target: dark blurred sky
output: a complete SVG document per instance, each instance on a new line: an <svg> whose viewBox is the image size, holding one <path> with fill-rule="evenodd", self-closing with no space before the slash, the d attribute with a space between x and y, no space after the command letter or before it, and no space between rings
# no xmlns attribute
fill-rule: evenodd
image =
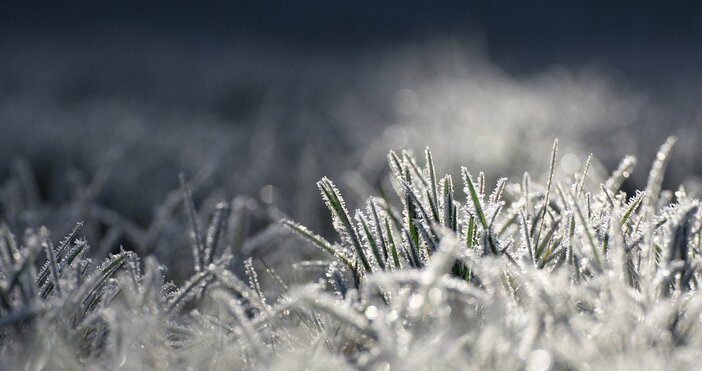
<svg viewBox="0 0 702 371"><path fill-rule="evenodd" d="M29 43L42 39L70 41L93 37L109 39L142 39L146 37L198 43L224 44L244 40L260 40L329 49L341 49L418 40L426 38L479 36L486 42L492 58L516 70L534 68L554 63L575 63L584 58L609 61L624 66L635 65L626 58L641 58L640 54L649 53L654 62L661 58L697 60L702 39L701 7L691 2L607 1L416 1L343 1L339 0L275 1L98 1L76 0L67 2L33 1L3 2L0 18L0 31L6 43Z"/></svg>

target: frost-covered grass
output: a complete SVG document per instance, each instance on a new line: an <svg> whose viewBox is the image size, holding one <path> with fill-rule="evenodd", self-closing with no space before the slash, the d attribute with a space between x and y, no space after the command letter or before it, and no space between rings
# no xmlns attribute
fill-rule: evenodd
<svg viewBox="0 0 702 371"><path fill-rule="evenodd" d="M410 152L390 153L391 185L353 213L330 178L317 183L339 237L333 242L288 219L281 222L304 241L321 249L324 259L270 262L250 256L263 243L287 257L291 232L283 240L270 237L281 233L278 222L245 239L246 214L254 208L246 202L208 202L195 206L190 185L183 177L180 191L167 199L150 228L128 232L129 226L105 210L89 210L84 214L131 236L138 252L124 251L104 257L90 250L90 243L105 244L79 237L87 228L81 223L59 243L46 229L20 231L0 230L0 356L7 369L186 369L437 369L692 369L700 363L702 298L698 290L702 273L700 204L682 189L662 192L663 177L674 141L672 137L661 146L643 191L628 195L619 189L636 162L628 156L613 174L601 178L585 163L575 177L558 172L558 144L554 143L545 179L534 179L527 173L516 183L502 177L493 188L484 174L461 169L461 181L437 175L431 153L427 150L421 165ZM172 247L178 225L187 228L192 260L188 279L176 285L150 252ZM172 248L175 257L189 255ZM203 216L197 208L212 211Z"/></svg>

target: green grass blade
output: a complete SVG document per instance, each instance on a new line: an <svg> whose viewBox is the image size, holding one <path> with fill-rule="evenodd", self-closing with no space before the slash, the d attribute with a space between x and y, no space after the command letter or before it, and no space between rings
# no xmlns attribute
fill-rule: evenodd
<svg viewBox="0 0 702 371"><path fill-rule="evenodd" d="M487 221L483 212L483 209L481 205L480 198L477 192L475 184L470 174L464 166L462 169L463 180L466 185L468 192L467 192L470 197L473 204L474 209L480 222L482 227L486 230L488 229Z"/></svg>

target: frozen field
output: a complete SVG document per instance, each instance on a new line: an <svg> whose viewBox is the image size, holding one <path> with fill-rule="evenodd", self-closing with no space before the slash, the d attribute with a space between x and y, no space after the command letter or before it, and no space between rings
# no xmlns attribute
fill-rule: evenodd
<svg viewBox="0 0 702 371"><path fill-rule="evenodd" d="M174 42L157 38L133 42L89 37L22 43L0 37L0 336L0 370L112 369L437 369L697 369L702 359L701 220L702 90L697 52L673 45L657 52L638 45L586 59L589 49L553 50L541 57L489 45L480 38L427 38L417 41L328 47L245 39L230 43Z"/></svg>

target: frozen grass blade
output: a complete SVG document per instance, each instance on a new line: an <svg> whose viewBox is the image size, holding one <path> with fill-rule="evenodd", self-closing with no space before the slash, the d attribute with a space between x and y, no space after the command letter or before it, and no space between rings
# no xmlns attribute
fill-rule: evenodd
<svg viewBox="0 0 702 371"><path fill-rule="evenodd" d="M345 238L349 239L357 254L361 261L366 272L371 272L371 267L369 261L361 244L356 230L351 222L350 218L346 209L345 204L338 190L330 180L325 177L317 183L326 204L332 213L334 221L334 228Z"/></svg>
<svg viewBox="0 0 702 371"><path fill-rule="evenodd" d="M390 151L388 155L388 161L391 171L393 175L394 179L403 179L403 175L405 171L403 164L399 157L394 151Z"/></svg>
<svg viewBox="0 0 702 371"><path fill-rule="evenodd" d="M642 202L645 197L646 192L638 192L632 199L629 203L628 207L621 219L620 223L622 226L626 226L626 224L629 220L633 214Z"/></svg>
<svg viewBox="0 0 702 371"><path fill-rule="evenodd" d="M466 245L468 249L473 249L473 248L475 244L475 235L476 229L475 220L473 216L469 216L468 219L468 223L466 227Z"/></svg>
<svg viewBox="0 0 702 371"><path fill-rule="evenodd" d="M191 299L198 295L200 291L204 290L207 280L211 275L211 271L201 271L196 273L180 288L178 290L176 294L169 302L166 308L166 312L170 314L175 314Z"/></svg>
<svg viewBox="0 0 702 371"><path fill-rule="evenodd" d="M446 176L441 180L440 185L443 191L442 206L442 223L444 227L455 232L457 231L457 223L458 225L457 216L456 206L454 203L454 192L452 180L451 176Z"/></svg>
<svg viewBox="0 0 702 371"><path fill-rule="evenodd" d="M523 212L520 209L519 213L518 213L521 221L522 231L522 238L525 242L529 255L530 260L534 263L536 262L531 240L526 219Z"/></svg>
<svg viewBox="0 0 702 371"><path fill-rule="evenodd" d="M206 236L204 254L204 264L208 265L212 263L217 253L217 248L222 231L226 229L228 217L229 217L229 205L224 202L217 204Z"/></svg>
<svg viewBox="0 0 702 371"><path fill-rule="evenodd" d="M580 181L578 185L576 196L579 199L583 191L585 182L588 176L589 172L589 170L592 158L592 153L588 155L588 156Z"/></svg>
<svg viewBox="0 0 702 371"><path fill-rule="evenodd" d="M368 208L370 209L373 219L373 231L377 237L382 253L383 269L385 269L385 265L389 258L388 245L383 235L382 230L382 226L378 212L375 198L368 201Z"/></svg>
<svg viewBox="0 0 702 371"><path fill-rule="evenodd" d="M501 200L503 192L507 182L507 178L502 178L498 179L495 189L494 189L489 198L489 203L491 204L495 204L499 202Z"/></svg>
<svg viewBox="0 0 702 371"><path fill-rule="evenodd" d="M60 242L55 254L56 259L58 259L65 255L70 245L75 239L78 233L85 223L79 222L67 236ZM48 261L40 270L36 282L38 287L44 286L48 277L50 273L50 262Z"/></svg>
<svg viewBox="0 0 702 371"><path fill-rule="evenodd" d="M395 269L401 269L402 267L400 262L398 249L397 244L394 237L392 228L390 226L389 219L385 217L384 224L385 230L385 234L387 237Z"/></svg>
<svg viewBox="0 0 702 371"><path fill-rule="evenodd" d="M480 198L476 190L476 187L470 174L465 167L460 170L462 170L463 180L466 185L468 192L467 192L471 199L477 217L483 229L487 230L488 227L486 219L481 205Z"/></svg>
<svg viewBox="0 0 702 371"><path fill-rule="evenodd" d="M403 182L403 189L405 193L409 199L409 202L413 205L413 209L418 211L417 217L411 219L412 222L416 223L421 220L428 224L432 223L432 219L422 204L417 195L409 184Z"/></svg>
<svg viewBox="0 0 702 371"><path fill-rule="evenodd" d="M440 222L440 220L438 208L439 208L438 187L437 179L433 159L431 153L427 147L425 151L426 165L426 171L428 175L428 179L430 186L428 192L427 198L429 201L430 207L435 222Z"/></svg>
<svg viewBox="0 0 702 371"><path fill-rule="evenodd" d="M51 282L55 290L60 297L61 291L59 279L59 271L58 264L53 244L46 238L42 244L44 248L48 262L51 274L52 281Z"/></svg>
<svg viewBox="0 0 702 371"><path fill-rule="evenodd" d="M249 287L257 294L261 301L265 306L266 300L262 290L258 279L258 275L255 270L253 266L253 262L252 258L249 258L244 261L245 272L249 280Z"/></svg>
<svg viewBox="0 0 702 371"><path fill-rule="evenodd" d="M483 171L480 171L478 175L478 179L477 186L478 192L481 196L485 194L486 182L485 175Z"/></svg>
<svg viewBox="0 0 702 371"><path fill-rule="evenodd" d="M129 257L133 253L124 251L106 259L92 274L81 287L78 295L75 295L73 300L79 300L78 306L80 307L80 315L77 320L83 320L89 312L93 311L100 302L107 283L117 270L123 266L127 262Z"/></svg>
<svg viewBox="0 0 702 371"><path fill-rule="evenodd" d="M621 187L623 183L630 175L637 162L636 157L632 156L626 156L620 163L615 171L607 181L606 180L605 186L608 190L608 191L613 193L618 191Z"/></svg>
<svg viewBox="0 0 702 371"><path fill-rule="evenodd" d="M81 257L85 254L88 247L87 243L83 240L77 240L72 248L67 252L65 257L63 258L58 266L58 273L60 278L66 269L72 266L73 263L77 260L82 261ZM54 285L53 281L47 281L44 285L40 287L40 296L42 299L46 299L52 291L54 289Z"/></svg>
<svg viewBox="0 0 702 371"><path fill-rule="evenodd" d="M408 230L404 229L405 236L405 240L409 246L407 247L403 246L403 250L411 266L415 268L420 268L424 266L423 262L421 258L418 243L414 241L416 240L410 236Z"/></svg>
<svg viewBox="0 0 702 371"><path fill-rule="evenodd" d="M378 242L371 231L368 222L363 214L359 212L356 217L360 224L361 229L364 233L365 239L368 243L371 251L377 263L383 271L385 268L385 260L380 251Z"/></svg>
<svg viewBox="0 0 702 371"><path fill-rule="evenodd" d="M324 251L337 258L353 271L355 271L354 265L342 252L338 250L322 237L313 233L303 226L290 220L283 220L282 223L289 228Z"/></svg>
<svg viewBox="0 0 702 371"><path fill-rule="evenodd" d="M646 211L654 207L659 199L665 171L670 158L670 153L676 141L675 137L671 136L662 144L657 154L649 174L647 185L645 190L646 194L642 210Z"/></svg>
<svg viewBox="0 0 702 371"><path fill-rule="evenodd" d="M590 224L584 215L577 200L573 197L571 197L571 203L581 224L583 228L583 233L585 234L587 243L589 244L594 259L598 267L602 267L602 260L599 253L592 234Z"/></svg>
<svg viewBox="0 0 702 371"><path fill-rule="evenodd" d="M536 248L535 257L537 261L540 259L544 260L546 258L541 254L543 254L550 242L559 226L560 220L554 223L548 230L545 237L543 238L541 242Z"/></svg>
<svg viewBox="0 0 702 371"><path fill-rule="evenodd" d="M421 266L421 261L419 258L420 254L419 250L420 242L420 236L415 221L419 219L419 214L416 208L416 204L412 199L413 194L412 189L409 188L410 181L409 174L406 174L406 181L401 183L402 187L404 207L403 212L403 224L400 228L405 234L406 239L409 243L409 248L413 258L415 267Z"/></svg>
<svg viewBox="0 0 702 371"><path fill-rule="evenodd" d="M474 183L470 174L464 166L462 169L463 179L467 189L467 193L470 197L476 214L485 233L484 237L487 241L484 252L487 256L487 252L497 255L498 253L497 249L493 240L491 224L488 224L481 204L481 198L478 194ZM468 238L467 243L470 244L472 240ZM484 178L483 174L482 178Z"/></svg>
<svg viewBox="0 0 702 371"><path fill-rule="evenodd" d="M549 207L550 199L551 185L552 187L553 177L555 170L556 159L558 150L558 139L554 140L550 161L549 170L547 181L546 189L544 199L544 204L540 213L540 219L538 228L536 234L535 243L539 244L541 240L540 238L546 218L545 217Z"/></svg>
<svg viewBox="0 0 702 371"><path fill-rule="evenodd" d="M438 188L437 179L432 156L430 150L426 147L425 152L427 170L431 191L431 195L435 203L438 205Z"/></svg>
<svg viewBox="0 0 702 371"><path fill-rule="evenodd" d="M409 171L406 171L406 175L410 179L405 179L409 184L413 184L413 181L415 178L420 181L421 185L426 189L431 188L429 183L425 177L423 171L419 167L413 157L408 151L403 151L403 160L406 165L407 163L406 169L411 169L414 177L411 176Z"/></svg>
<svg viewBox="0 0 702 371"><path fill-rule="evenodd" d="M194 270L197 272L202 271L204 266L205 244L202 234L199 221L196 213L191 190L185 178L185 174L180 173L180 181L183 200L190 226L190 234L192 241L192 248L194 263Z"/></svg>
<svg viewBox="0 0 702 371"><path fill-rule="evenodd" d="M263 264L266 269L266 271L284 291L288 291L289 287L275 270L268 264L267 264L265 260L261 259L261 263Z"/></svg>

